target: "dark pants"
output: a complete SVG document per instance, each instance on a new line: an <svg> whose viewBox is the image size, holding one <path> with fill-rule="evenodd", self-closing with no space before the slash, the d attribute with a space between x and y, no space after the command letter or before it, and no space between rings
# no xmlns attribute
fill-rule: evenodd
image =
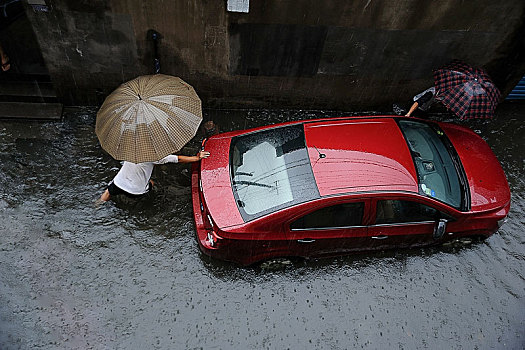
<svg viewBox="0 0 525 350"><path fill-rule="evenodd" d="M135 198L140 197L146 194L151 190L152 186L151 182L148 183L148 188L146 192L142 194L132 194L128 192L127 192L115 185L112 180L112 182L108 185L108 190L110 195L112 196L116 196L122 194L130 198Z"/></svg>

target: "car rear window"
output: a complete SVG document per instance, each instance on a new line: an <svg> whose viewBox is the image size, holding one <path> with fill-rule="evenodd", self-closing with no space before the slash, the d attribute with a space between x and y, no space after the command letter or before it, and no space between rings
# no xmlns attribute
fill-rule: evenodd
<svg viewBox="0 0 525 350"><path fill-rule="evenodd" d="M283 208L318 198L320 195L314 178L305 144L303 124L296 124L252 133L232 138L230 153L230 170L232 188L239 211L244 220L248 221Z"/></svg>

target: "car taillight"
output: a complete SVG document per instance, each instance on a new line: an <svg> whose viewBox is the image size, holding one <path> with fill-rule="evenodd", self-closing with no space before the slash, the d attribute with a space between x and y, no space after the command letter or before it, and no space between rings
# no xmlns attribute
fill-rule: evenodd
<svg viewBox="0 0 525 350"><path fill-rule="evenodd" d="M208 214L206 215L207 221L207 223L205 223L205 226L208 231L206 241L210 247L216 248L220 244L219 243L222 238L217 235L215 226L213 223L211 216Z"/></svg>
<svg viewBox="0 0 525 350"><path fill-rule="evenodd" d="M207 234L205 241L205 244L209 247L207 248L220 249L224 249L224 245L226 241L221 237L217 235L217 234L214 230L210 230Z"/></svg>
<svg viewBox="0 0 525 350"><path fill-rule="evenodd" d="M219 243L222 238L217 235L215 231L215 226L205 204L203 189L202 181L199 173L198 187L199 185L199 199L200 209L202 214L204 227L207 232L206 235L205 241L209 248L218 248ZM203 140L202 150L204 150L204 144L207 139Z"/></svg>
<svg viewBox="0 0 525 350"><path fill-rule="evenodd" d="M211 247L215 247L215 246L217 242L216 236L215 236L213 231L211 231L207 233L207 242Z"/></svg>

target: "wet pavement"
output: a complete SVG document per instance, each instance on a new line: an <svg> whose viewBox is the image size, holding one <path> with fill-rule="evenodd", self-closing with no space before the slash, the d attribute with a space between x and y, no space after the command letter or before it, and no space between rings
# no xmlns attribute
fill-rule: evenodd
<svg viewBox="0 0 525 350"><path fill-rule="evenodd" d="M101 150L94 132L96 108L68 110L63 122L32 122L0 121L0 349L356 349L523 349L525 345L525 130L524 124L525 104L506 104L498 107L496 120L465 122L488 142L500 160L507 175L512 194L512 205L508 220L498 233L483 242L466 242L435 248L396 251L328 259L267 264L245 268L207 258L199 252L194 236L189 181L184 171L190 167L184 164L157 165L153 175L157 185L152 195L140 200L122 200L95 207L94 202L121 165ZM280 121L342 114L313 111L214 110L205 112L206 118L219 122L223 131L256 126ZM199 140L197 136L181 153L197 153ZM447 114L430 117L447 120Z"/></svg>

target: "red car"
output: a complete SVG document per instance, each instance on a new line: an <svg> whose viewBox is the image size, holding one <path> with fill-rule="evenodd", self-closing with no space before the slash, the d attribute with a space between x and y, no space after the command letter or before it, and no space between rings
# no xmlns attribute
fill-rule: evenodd
<svg viewBox="0 0 525 350"><path fill-rule="evenodd" d="M192 198L198 245L202 252L213 257L246 265L275 257L320 257L347 254L351 252L438 244L461 237L489 237L501 226L510 209L510 191L502 167L486 142L469 129L456 125L395 116L364 116L291 122L242 131L234 131L213 136L203 142L203 146L212 156L194 165L192 172Z"/></svg>

